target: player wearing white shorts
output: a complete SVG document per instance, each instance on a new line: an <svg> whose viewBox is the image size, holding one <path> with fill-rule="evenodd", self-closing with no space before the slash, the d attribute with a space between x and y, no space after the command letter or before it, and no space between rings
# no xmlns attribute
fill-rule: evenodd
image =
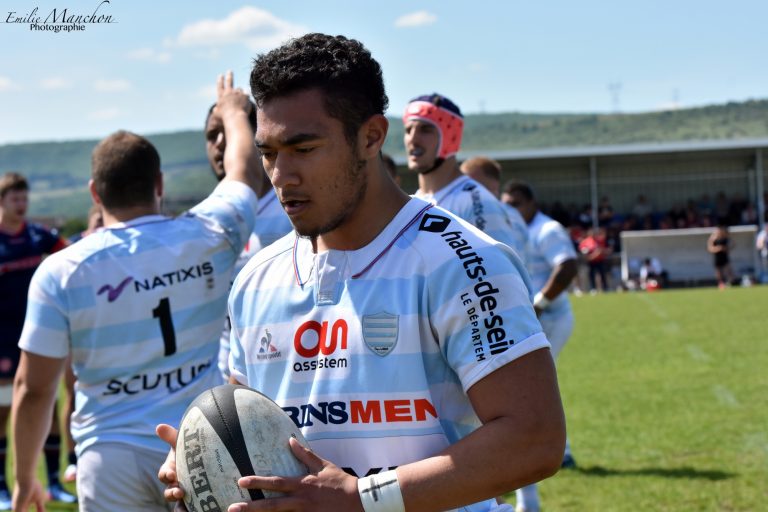
<svg viewBox="0 0 768 512"><path fill-rule="evenodd" d="M519 210L529 227L529 239L526 260L532 283L535 291L534 306L551 345L552 354L555 361L573 331L574 317L566 290L577 273L577 256L571 239L563 226L539 210L531 187L523 183L511 182L505 185L502 199ZM534 512L539 510L538 497L535 484L517 491L518 510ZM575 463L571 454L569 443L567 441L562 464L563 467L573 467Z"/></svg>
<svg viewBox="0 0 768 512"><path fill-rule="evenodd" d="M13 396L16 484L13 510L26 510L31 504L42 508L43 496L35 475L37 457L50 413L58 380L49 378L62 372L67 356L71 356L77 387L76 409L72 421L79 459L78 489L81 511L147 511L168 509L155 472L165 455L165 446L153 433L157 422L177 423L191 399L220 381L215 362L233 266L253 228L257 203L254 178L243 163L254 149L252 140L231 135L226 155L228 175L208 198L178 219L160 215L162 180L159 155L148 140L127 132L117 132L99 143L93 151L91 195L103 213L105 227L44 261L32 279L26 322L19 344L23 351ZM248 96L232 87L231 76L219 80L219 107L229 136L229 126L248 122L241 109Z"/></svg>
<svg viewBox="0 0 768 512"><path fill-rule="evenodd" d="M259 202L254 230L248 240L235 265L233 277L241 270L253 255L294 229L279 202L270 181L263 168L257 152L253 152L247 162L259 182L259 186L256 190ZM219 182L226 175L224 167L224 156L227 145L223 122L220 113L215 110L216 103L208 111L205 126L206 152L212 172ZM217 365L225 383L229 378L229 368L228 361L229 355L230 321L227 316L220 338L220 346ZM256 117L255 106L249 101L244 105L249 123L240 128L248 132L237 135L253 140L256 127Z"/></svg>
<svg viewBox="0 0 768 512"><path fill-rule="evenodd" d="M387 134L386 99L379 65L358 41L311 33L255 59L250 85L258 108L257 142L266 169L298 235L290 235L255 256L236 279L228 306L233 325L231 365L234 381L251 385L277 401L309 437L313 452L291 442L292 451L311 471L303 478L249 476L240 480L241 487L281 490L285 496L229 507L233 510L379 511L502 510L491 497L554 473L562 455L564 424L551 354L531 305L525 276L512 250L447 212L401 192L380 164L380 150ZM178 500L184 493L176 487L174 453L160 470L168 499ZM176 430L160 425L158 433L171 444Z"/></svg>
<svg viewBox="0 0 768 512"><path fill-rule="evenodd" d="M419 187L414 196L431 202L469 222L495 239L506 244L520 254L524 251L527 234L522 220L515 214L512 219L498 199L476 181L461 173L455 157L459 150L463 129L463 117L458 107L447 98L438 94L418 96L410 101L403 116L404 127L404 142L408 158L407 162L409 170L418 172Z"/></svg>

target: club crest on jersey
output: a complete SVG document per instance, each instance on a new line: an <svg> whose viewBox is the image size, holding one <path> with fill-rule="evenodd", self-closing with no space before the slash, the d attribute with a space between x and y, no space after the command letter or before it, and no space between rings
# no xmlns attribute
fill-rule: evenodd
<svg viewBox="0 0 768 512"><path fill-rule="evenodd" d="M398 337L399 316L383 312L362 316L362 329L363 339L365 343L371 351L380 356L386 356L393 350L397 343Z"/></svg>

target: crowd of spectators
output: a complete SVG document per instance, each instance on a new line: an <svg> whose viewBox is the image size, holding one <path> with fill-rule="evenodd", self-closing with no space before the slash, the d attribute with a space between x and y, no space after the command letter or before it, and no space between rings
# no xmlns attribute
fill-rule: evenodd
<svg viewBox="0 0 768 512"><path fill-rule="evenodd" d="M618 212L613 208L608 197L602 197L597 209L599 227L604 228L608 244L616 253L620 251L620 240L619 235L620 231L713 227L721 223L732 226L758 224L758 210L754 203L737 194L730 197L720 190L714 197L704 193L698 200L690 199L685 203L677 203L667 210L657 209L645 194L640 193L630 211ZM580 207L574 203L565 206L562 202L557 201L542 206L543 211L569 229L572 239L577 246L587 235L589 229L594 226L592 205L587 203ZM768 205L768 192L765 200Z"/></svg>
<svg viewBox="0 0 768 512"><path fill-rule="evenodd" d="M542 205L542 210L557 221L567 227L575 247L582 254L584 267L589 269L589 283L583 282L582 288L605 290L610 289L611 268L616 266L613 257L617 258L621 251L620 233L624 231L713 227L723 223L730 226L758 224L758 211L754 203L737 194L728 197L725 192L721 191L715 195L703 194L698 200L690 199L685 203L677 203L667 210L657 209L648 197L640 193L630 211L616 212L607 196L602 197L597 208L597 228L594 227L592 204L585 204L580 207L574 203L565 206L559 201ZM595 237L603 245L597 263L589 256L593 253L587 248ZM768 192L764 201L768 204Z"/></svg>

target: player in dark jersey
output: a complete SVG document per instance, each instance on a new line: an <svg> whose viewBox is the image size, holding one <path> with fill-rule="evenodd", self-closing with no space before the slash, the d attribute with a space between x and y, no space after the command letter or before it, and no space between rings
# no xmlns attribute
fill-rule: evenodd
<svg viewBox="0 0 768 512"><path fill-rule="evenodd" d="M27 303L27 291L33 274L45 255L55 252L66 246L66 242L52 230L26 220L29 187L26 179L18 173L8 172L0 178L0 510L11 510L11 500L5 477L7 445L6 429L10 412L13 379L19 362L20 352L18 343L24 322ZM58 426L58 416L54 416L54 424L44 447L49 479L49 494L52 499L73 503L77 498L64 490L59 481L61 439Z"/></svg>

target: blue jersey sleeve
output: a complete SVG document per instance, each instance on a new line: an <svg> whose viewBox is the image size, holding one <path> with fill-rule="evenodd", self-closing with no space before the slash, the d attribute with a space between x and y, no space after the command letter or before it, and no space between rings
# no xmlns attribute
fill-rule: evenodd
<svg viewBox="0 0 768 512"><path fill-rule="evenodd" d="M564 228L559 223L551 222L541 232L538 246L541 253L549 264L554 267L569 259L575 259L577 256L571 240Z"/></svg>
<svg viewBox="0 0 768 512"><path fill-rule="evenodd" d="M29 352L52 358L63 358L69 354L69 327L65 294L56 276L56 268L52 264L54 260L50 259L43 262L36 271L31 281L28 294L27 309L24 326L19 343L20 348Z"/></svg>
<svg viewBox="0 0 768 512"><path fill-rule="evenodd" d="M456 257L448 260L428 277L429 320L432 330L436 333L442 354L457 374L465 390L485 376L511 361L534 350L550 346L531 305L530 286L526 273L518 257L506 247L489 244L475 237L463 237L461 230L444 238L456 252Z"/></svg>
<svg viewBox="0 0 768 512"><path fill-rule="evenodd" d="M235 253L239 254L245 246L255 226L257 207L257 199L253 190L245 184L234 181L225 181L220 183L208 198L190 210L189 214L199 217L215 224L223 231L232 246Z"/></svg>

